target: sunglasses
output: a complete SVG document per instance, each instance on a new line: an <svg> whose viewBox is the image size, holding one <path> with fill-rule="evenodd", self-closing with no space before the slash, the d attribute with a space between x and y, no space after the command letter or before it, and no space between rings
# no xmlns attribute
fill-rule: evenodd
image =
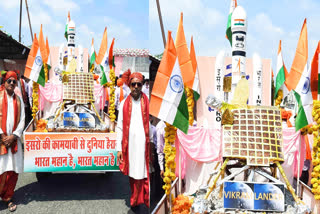
<svg viewBox="0 0 320 214"><path fill-rule="evenodd" d="M142 87L142 83L138 82L134 82L130 84L132 85L130 86L135 87L137 84L138 87Z"/></svg>
<svg viewBox="0 0 320 214"><path fill-rule="evenodd" d="M5 81L9 84L13 83L14 84L18 83L17 82L16 80L9 79Z"/></svg>

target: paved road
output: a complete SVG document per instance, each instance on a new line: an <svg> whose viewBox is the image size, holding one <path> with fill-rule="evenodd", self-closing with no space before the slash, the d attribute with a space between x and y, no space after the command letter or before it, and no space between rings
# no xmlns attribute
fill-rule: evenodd
<svg viewBox="0 0 320 214"><path fill-rule="evenodd" d="M15 214L52 214L63 214L67 213L88 214L93 213L97 214L102 213L108 213L117 214L128 213L130 206L129 197L130 199L130 190L128 178L119 172L112 172L107 174L53 174L41 182L37 182L35 173L26 173L20 174L15 193L14 199L18 206ZM0 214L10 213L4 203L0 203Z"/></svg>

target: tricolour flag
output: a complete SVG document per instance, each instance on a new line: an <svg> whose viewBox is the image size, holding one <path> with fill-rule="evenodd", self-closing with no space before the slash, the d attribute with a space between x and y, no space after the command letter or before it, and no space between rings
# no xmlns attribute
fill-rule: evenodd
<svg viewBox="0 0 320 214"><path fill-rule="evenodd" d="M287 76L288 78L288 73L283 61L281 45L281 41L280 39L279 44L277 60L277 65L275 77L275 89L274 98L276 98L279 90L282 88L284 93L283 92L284 97L288 94L288 90L286 86L287 85L284 85L286 78Z"/></svg>
<svg viewBox="0 0 320 214"><path fill-rule="evenodd" d="M108 81L108 79L106 75L107 70L108 66L108 59L107 34L107 28L105 28L102 39L98 55L97 54L96 63L99 67L100 66L102 74L101 73L100 85L105 85Z"/></svg>
<svg viewBox="0 0 320 214"><path fill-rule="evenodd" d="M47 61L46 64L47 62L48 72L51 68L51 61L50 48L48 43L48 39L46 36L46 48L48 59L47 57Z"/></svg>
<svg viewBox="0 0 320 214"><path fill-rule="evenodd" d="M48 60L48 53L44 39L42 28L42 24L40 28L39 41L39 45L41 56L41 57L43 61L40 73L40 75L44 75L44 77L46 72L44 67ZM51 67L49 69L47 66L47 74L48 74ZM42 86L44 86L43 84Z"/></svg>
<svg viewBox="0 0 320 214"><path fill-rule="evenodd" d="M40 73L43 62L41 57L39 45L36 35L35 33L33 42L32 47L29 53L26 65L24 76L35 82L36 82L43 86L45 85L45 77L44 73Z"/></svg>
<svg viewBox="0 0 320 214"><path fill-rule="evenodd" d="M311 89L313 100L317 100L318 95L320 90L319 83L319 59L320 47L320 43L319 41L313 57L311 64Z"/></svg>
<svg viewBox="0 0 320 214"><path fill-rule="evenodd" d="M104 60L107 56L107 28L105 28L102 39L99 51L96 59L96 63L99 65L103 63L103 58Z"/></svg>
<svg viewBox="0 0 320 214"><path fill-rule="evenodd" d="M193 68L185 37L183 26L183 13L181 13L181 15L177 32L175 42L176 51L178 58L179 63L184 84L191 89L193 86L194 75Z"/></svg>
<svg viewBox="0 0 320 214"><path fill-rule="evenodd" d="M237 0L231 0L230 8L228 18L226 33L226 37L229 41L231 46L232 46L232 37L231 24L231 20L232 14L234 10L237 6Z"/></svg>
<svg viewBox="0 0 320 214"><path fill-rule="evenodd" d="M66 40L68 40L68 36L67 32L68 28L68 25L70 21L70 11L68 11L68 15L65 28L65 32L64 37L65 35Z"/></svg>
<svg viewBox="0 0 320 214"><path fill-rule="evenodd" d="M198 100L200 96L199 79L199 73L197 63L195 51L193 41L193 37L191 37L190 52L190 56L192 64L194 75L192 87L194 98L196 102Z"/></svg>
<svg viewBox="0 0 320 214"><path fill-rule="evenodd" d="M308 112L313 102L310 85L310 75L311 71L308 67L307 58L308 60L308 50L307 29L306 20L305 18L303 25L297 47L295 56L293 62L288 78L286 80L287 86L290 90L294 90L294 94L299 106L298 113L296 118L295 123L296 130L298 130L312 122L312 118L308 116L307 112Z"/></svg>
<svg viewBox="0 0 320 214"><path fill-rule="evenodd" d="M150 114L176 127L186 133L188 132L189 123L188 119L189 117L188 113L188 109L186 101L186 97L184 91L184 86L176 50L174 44L173 40L171 36L171 31L169 31L168 34L166 47L161 61L158 70L151 95L150 106Z"/></svg>
<svg viewBox="0 0 320 214"><path fill-rule="evenodd" d="M95 65L96 59L96 53L94 49L94 40L92 37L92 42L90 52L90 70L92 66Z"/></svg>

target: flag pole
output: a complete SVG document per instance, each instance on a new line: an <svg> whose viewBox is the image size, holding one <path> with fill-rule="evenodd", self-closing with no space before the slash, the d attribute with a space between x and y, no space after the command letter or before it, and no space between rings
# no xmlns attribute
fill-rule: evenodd
<svg viewBox="0 0 320 214"><path fill-rule="evenodd" d="M160 6L159 0L156 0L158 13L160 24L162 36L164 48L165 48L166 44L166 40L165 36L163 23L162 18Z"/></svg>

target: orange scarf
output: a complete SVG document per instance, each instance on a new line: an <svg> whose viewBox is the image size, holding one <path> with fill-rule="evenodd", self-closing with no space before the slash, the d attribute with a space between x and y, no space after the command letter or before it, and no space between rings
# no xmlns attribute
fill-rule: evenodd
<svg viewBox="0 0 320 214"><path fill-rule="evenodd" d="M4 86L1 86L0 89L0 104L2 108L1 123L1 127L4 134L7 135L6 125L7 119L7 108L8 104L6 92ZM13 99L14 117L14 123L13 130L11 131L15 131L20 120L20 116L21 104L19 99L14 93L13 95ZM8 153L8 149L2 144L1 143L0 150L0 155L3 155ZM17 144L17 140L16 140L11 147L11 150L13 154L17 152L18 149Z"/></svg>

